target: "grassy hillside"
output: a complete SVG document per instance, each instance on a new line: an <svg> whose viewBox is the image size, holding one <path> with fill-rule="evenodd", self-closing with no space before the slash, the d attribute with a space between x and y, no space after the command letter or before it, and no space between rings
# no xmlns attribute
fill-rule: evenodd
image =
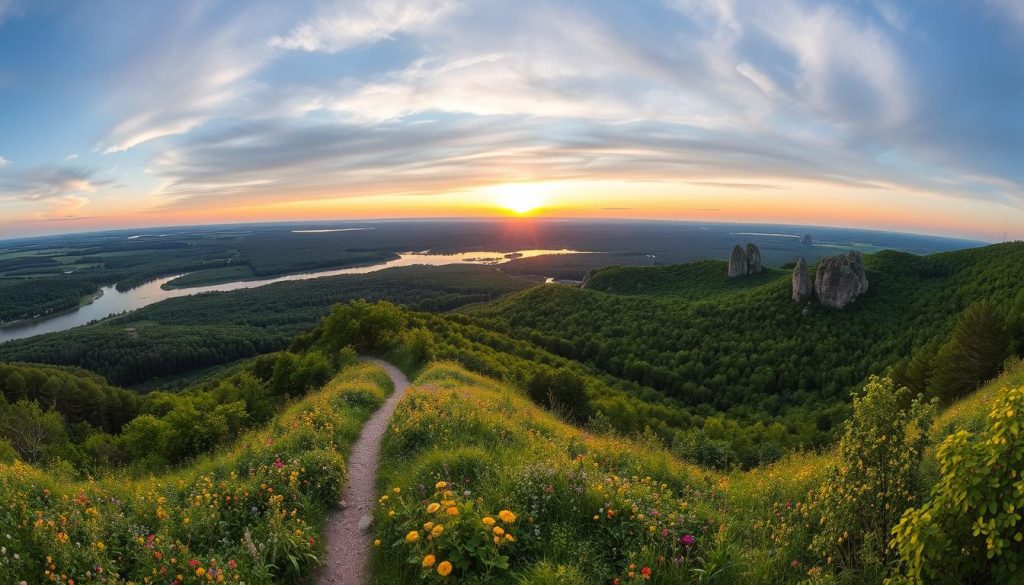
<svg viewBox="0 0 1024 585"><path fill-rule="evenodd" d="M1000 428L997 419L1012 420L1019 430L1024 415L1010 406L1024 400L1024 391L1006 385L1023 381L1020 367L999 378L976 399L947 411L932 428L932 445L941 443L942 474L918 471L925 452L914 445L929 432L916 423L900 392L884 381L874 381L857 395L855 414L836 449L823 454L794 454L775 464L745 472L718 473L679 461L652 437L628 438L584 431L535 406L517 390L449 363L435 363L423 371L399 406L384 445L379 505L375 517L374 583L383 584L428 582L554 584L629 583L822 583L877 584L890 575L917 584L913 560L918 539L935 539L934 533L908 531L886 546L901 516L912 526L914 516L903 509L938 505L947 487L959 481L949 470L961 436L944 437L949 423L967 411L987 413L971 449L988 450L988 434ZM940 543L932 542L930 576L942 575L945 567L964 567L952 580L928 578L923 582L1008 583L996 567L1014 562L1014 552L1003 547L990 563L986 558L985 534L971 536L969 526L1017 489L1009 479L1015 459L1007 459L998 470L977 470L994 492L964 499L964 510L946 510L964 554L944 557ZM1024 453L1023 431L1008 434L1018 460ZM1019 516L998 532L1011 535L1022 525ZM984 397L994 392L998 400L984 407ZM922 421L928 421L928 406L921 404Z"/></svg>
<svg viewBox="0 0 1024 585"><path fill-rule="evenodd" d="M222 452L198 460L183 469L140 480L117 473L95 480L79 481L23 463L0 464L0 522L6 539L0 561L0 581L7 583L160 582L201 583L213 581L256 583L292 582L310 573L322 551L319 535L327 511L337 502L344 479L345 457L362 424L391 391L390 381L382 368L360 364L345 370L318 392L288 408L263 429L246 434Z"/></svg>
<svg viewBox="0 0 1024 585"><path fill-rule="evenodd" d="M790 583L805 575L806 553L806 543L795 533L793 503L802 499L824 469L822 457L793 458L753 473L718 474L683 463L661 448L656 439L645 442L583 432L537 407L515 390L447 363L433 364L416 379L416 386L400 404L384 446L380 504L376 519L375 583L419 583L421 575L434 575L447 560L459 582L534 583L573 583L646 582L644 567L650 568L651 583L681 583L700 574L705 582Z"/></svg>

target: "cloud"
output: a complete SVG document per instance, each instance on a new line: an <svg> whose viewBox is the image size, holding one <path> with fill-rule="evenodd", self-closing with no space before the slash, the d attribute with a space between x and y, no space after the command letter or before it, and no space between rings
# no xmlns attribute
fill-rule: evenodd
<svg viewBox="0 0 1024 585"><path fill-rule="evenodd" d="M363 0L337 5L325 15L299 25L285 36L273 36L266 42L272 47L290 50L335 53L363 44L373 43L392 38L395 34L426 29L453 11L459 4L453 0Z"/></svg>
<svg viewBox="0 0 1024 585"><path fill-rule="evenodd" d="M65 161L70 161L75 160L80 157L79 156L76 152L65 157Z"/></svg>
<svg viewBox="0 0 1024 585"><path fill-rule="evenodd" d="M9 160L2 156L0 156L0 168L4 167L10 164L10 160Z"/></svg>
<svg viewBox="0 0 1024 585"><path fill-rule="evenodd" d="M95 192L98 187L110 184L109 180L98 180L94 178L94 172L86 169L60 166L40 166L34 168L6 173L0 175L0 198L34 201L57 198L76 196Z"/></svg>
<svg viewBox="0 0 1024 585"><path fill-rule="evenodd" d="M112 99L110 108L127 112L95 149L104 154L123 152L145 143L170 136L186 134L215 118L232 114L231 107L256 87L250 76L263 66L267 58L266 50L256 43L252 25L243 18L214 28L199 17L183 18L183 22L167 24L170 31L163 37L155 39L148 51L136 58L136 65L125 70Z"/></svg>

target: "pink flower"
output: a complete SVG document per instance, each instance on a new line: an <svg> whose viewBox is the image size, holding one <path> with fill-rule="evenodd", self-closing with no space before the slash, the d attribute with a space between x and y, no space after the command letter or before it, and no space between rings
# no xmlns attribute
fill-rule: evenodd
<svg viewBox="0 0 1024 585"><path fill-rule="evenodd" d="M277 469L281 469L284 465L281 459L277 458L274 463L274 467Z"/></svg>
<svg viewBox="0 0 1024 585"><path fill-rule="evenodd" d="M694 536L690 534L687 534L680 537L679 542L683 545L688 547L694 544L695 540Z"/></svg>
<svg viewBox="0 0 1024 585"><path fill-rule="evenodd" d="M235 560L231 559L228 563L229 568L233 570L237 567L237 564Z"/></svg>

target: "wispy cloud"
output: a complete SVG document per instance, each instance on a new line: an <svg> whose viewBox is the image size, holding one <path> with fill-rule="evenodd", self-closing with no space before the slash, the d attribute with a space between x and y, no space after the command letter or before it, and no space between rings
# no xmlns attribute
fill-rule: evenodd
<svg viewBox="0 0 1024 585"><path fill-rule="evenodd" d="M433 24L444 17L458 6L456 0L364 0L362 1L337 4L321 15L296 27L285 35L271 37L267 42L270 46L283 49L316 52L336 53L366 43L371 43L391 38L397 34L412 31L419 31Z"/></svg>
<svg viewBox="0 0 1024 585"><path fill-rule="evenodd" d="M10 164L10 160L9 160L2 156L0 156L0 168L1 168Z"/></svg>
<svg viewBox="0 0 1024 585"><path fill-rule="evenodd" d="M110 184L109 180L96 179L93 171L75 167L53 166L40 166L24 170L16 170L0 174L0 198L17 199L28 201L36 201L79 194L95 193L97 187Z"/></svg>

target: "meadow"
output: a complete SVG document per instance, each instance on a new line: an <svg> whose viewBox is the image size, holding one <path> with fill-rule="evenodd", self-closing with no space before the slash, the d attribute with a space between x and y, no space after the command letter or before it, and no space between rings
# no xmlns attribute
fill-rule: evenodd
<svg viewBox="0 0 1024 585"><path fill-rule="evenodd" d="M266 426L247 433L219 451L195 459L187 466L140 478L118 471L83 480L56 463L45 469L16 460L0 464L0 522L3 544L0 556L0 580L6 583L166 583L272 583L296 581L315 567L322 552L320 530L328 511L336 504L345 478L345 457L362 424L391 391L390 380L378 366L353 365L342 371L320 390L289 407Z"/></svg>

